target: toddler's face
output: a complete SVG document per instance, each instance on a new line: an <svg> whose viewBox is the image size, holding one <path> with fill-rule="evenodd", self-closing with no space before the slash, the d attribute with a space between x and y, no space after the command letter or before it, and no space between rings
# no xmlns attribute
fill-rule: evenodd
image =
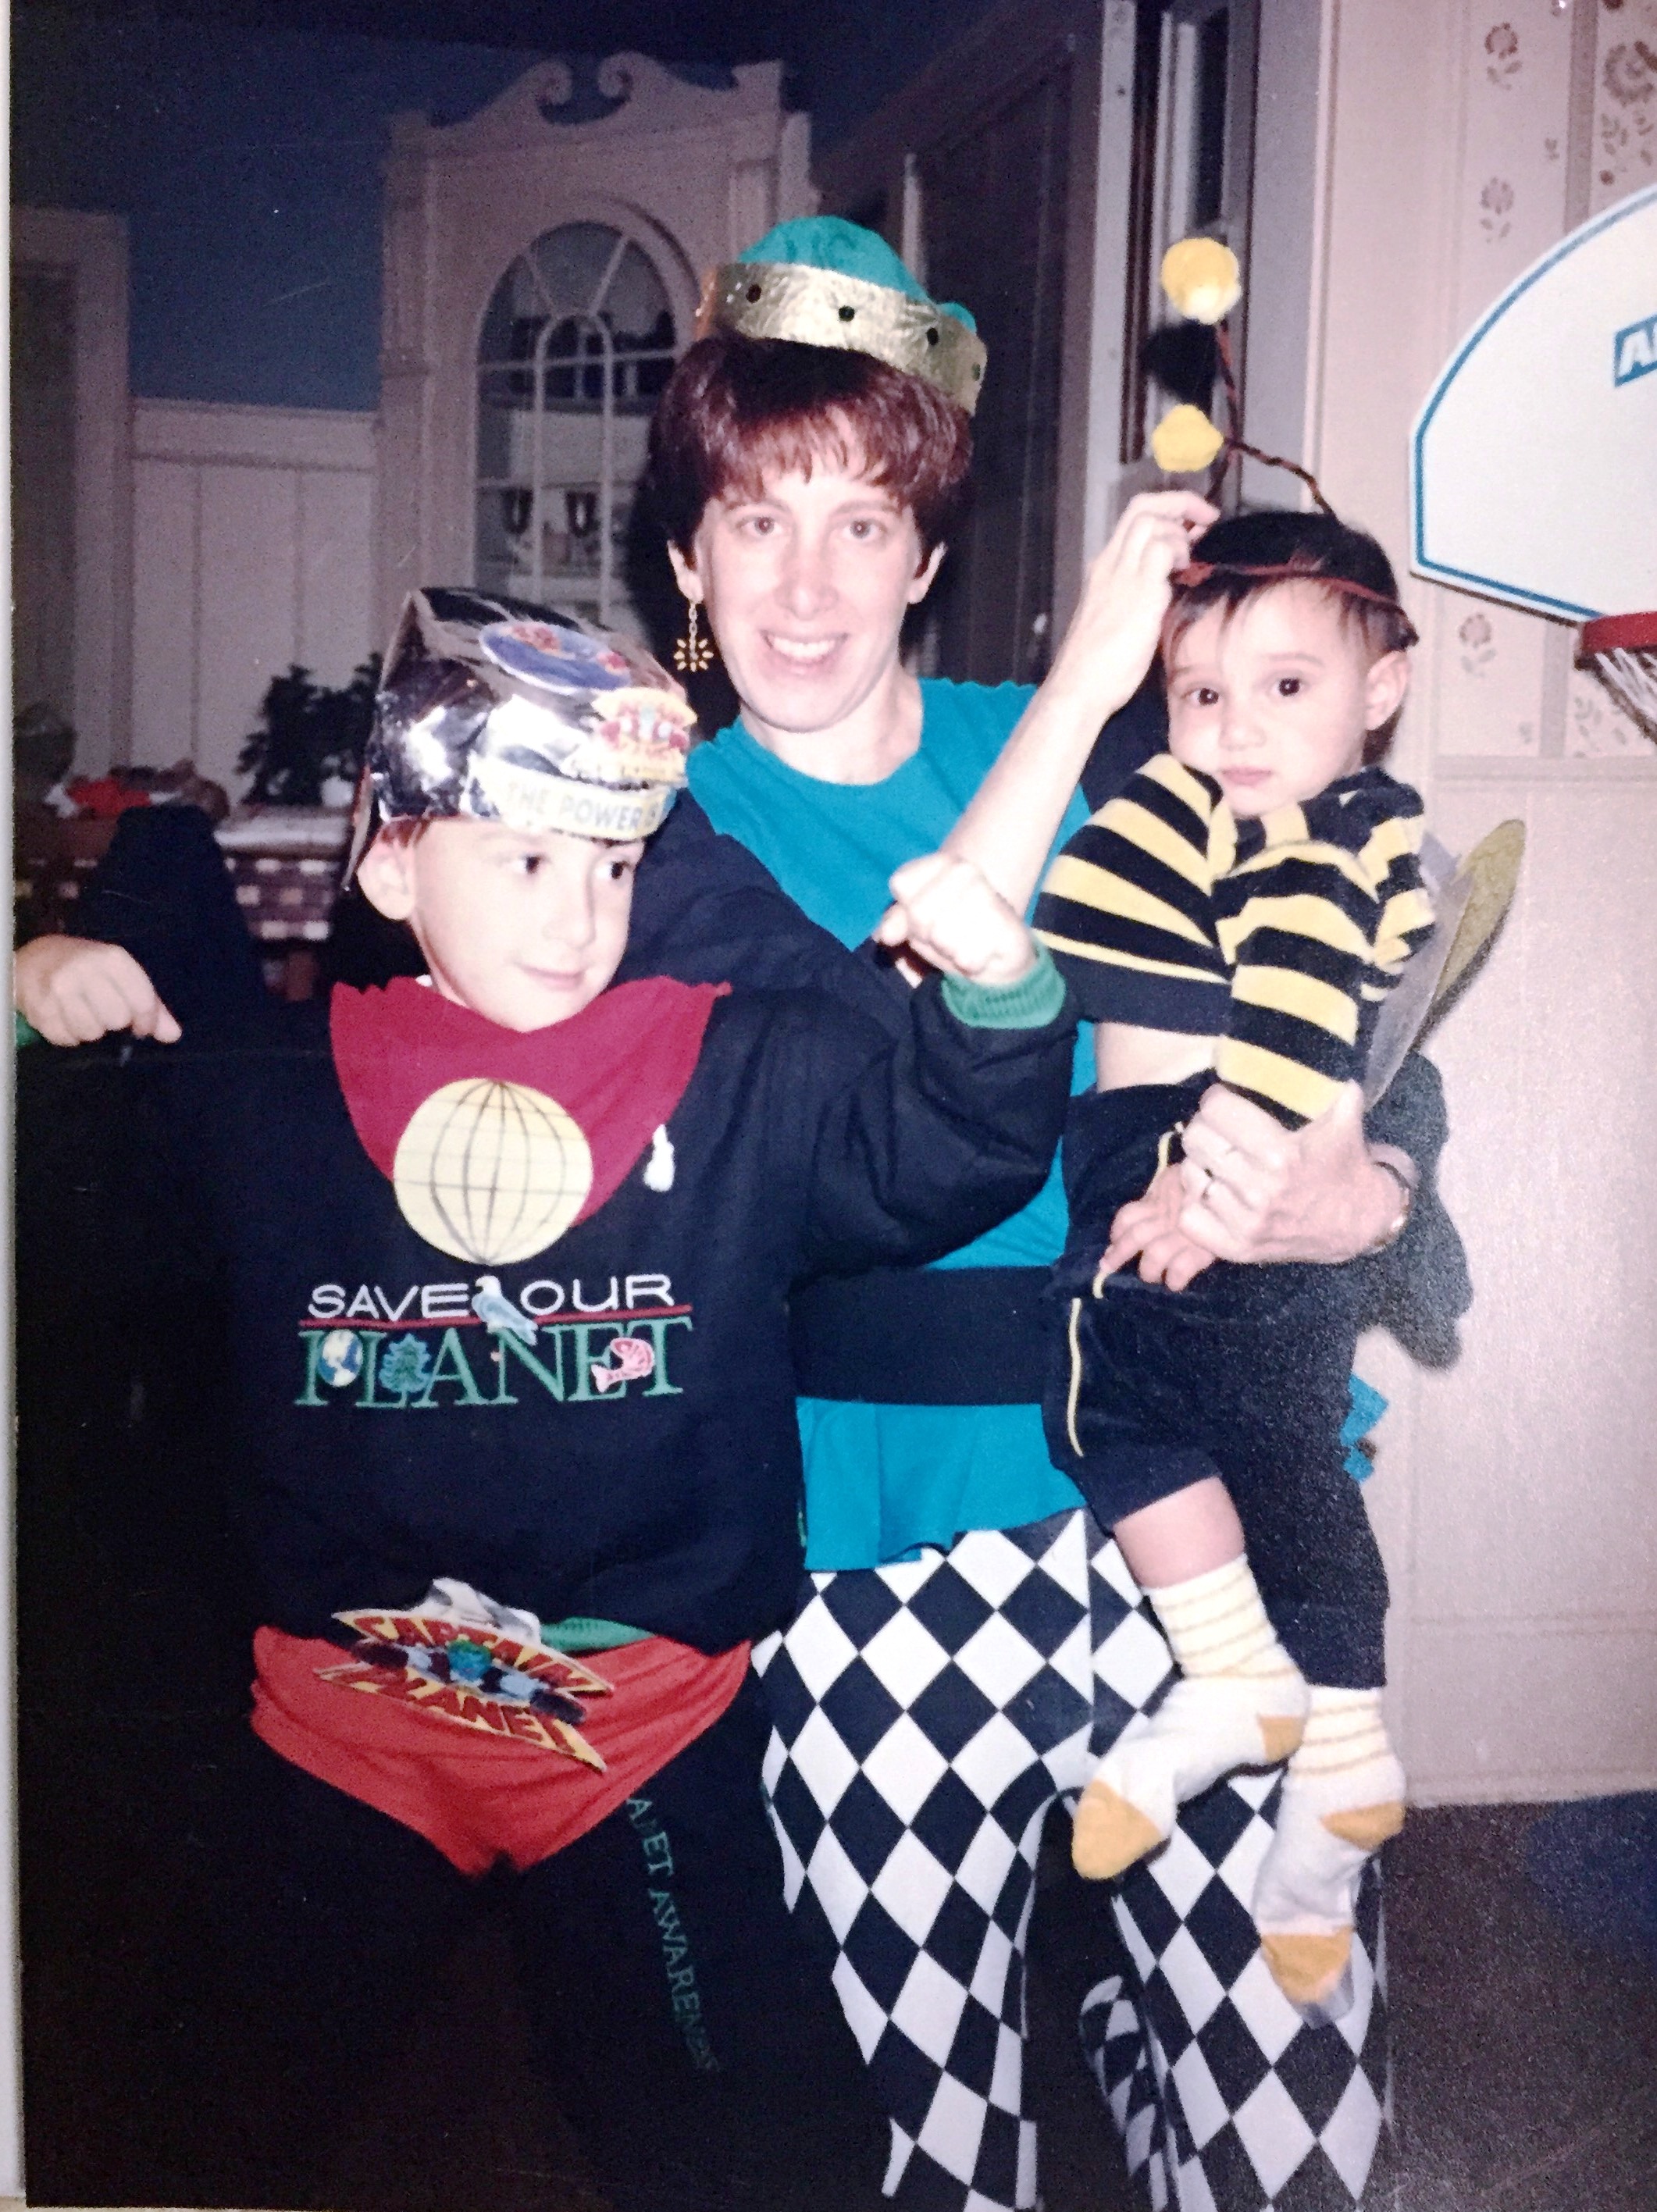
<svg viewBox="0 0 1657 2212"><path fill-rule="evenodd" d="M569 1018L594 1000L611 981L626 947L634 873L643 844L602 842L559 831L521 832L501 824L469 819L433 820L410 842L378 839L364 855L359 872L365 893L383 913L410 922L425 955L433 984L441 994L509 1030L527 1032Z"/></svg>
<svg viewBox="0 0 1657 2212"><path fill-rule="evenodd" d="M1400 652L1371 661L1360 627L1343 622L1334 598L1313 584L1294 581L1275 586L1247 600L1225 621L1221 608L1208 610L1179 640L1167 679L1169 749L1181 763L1216 779L1236 817L1252 819L1282 806L1305 802L1361 765L1366 736L1397 710L1407 683L1407 662Z"/></svg>

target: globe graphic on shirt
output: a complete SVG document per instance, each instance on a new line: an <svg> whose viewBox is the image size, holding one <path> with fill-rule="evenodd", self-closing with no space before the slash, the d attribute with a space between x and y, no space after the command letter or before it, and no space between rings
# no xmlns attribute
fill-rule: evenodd
<svg viewBox="0 0 1657 2212"><path fill-rule="evenodd" d="M364 1357L362 1343L356 1332L343 1328L329 1331L322 1339L317 1349L317 1370L323 1381L334 1389L346 1389L361 1376Z"/></svg>
<svg viewBox="0 0 1657 2212"><path fill-rule="evenodd" d="M556 1100L528 1086L478 1077L443 1085L418 1106L399 1141L392 1175L397 1201L405 1219L426 1242L444 1252L477 1265L501 1265L532 1257L554 1242L573 1222L593 1185L590 1148L578 1123Z"/></svg>

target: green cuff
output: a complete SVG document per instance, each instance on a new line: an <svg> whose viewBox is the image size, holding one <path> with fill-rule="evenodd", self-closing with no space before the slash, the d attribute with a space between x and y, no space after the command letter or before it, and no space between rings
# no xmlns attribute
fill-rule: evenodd
<svg viewBox="0 0 1657 2212"><path fill-rule="evenodd" d="M606 1620L579 1616L542 1626L542 1639L547 1646L569 1653L603 1651L645 1640L649 1632Z"/></svg>
<svg viewBox="0 0 1657 2212"><path fill-rule="evenodd" d="M14 1045L19 1047L45 1041L40 1034L20 1011L14 1009L15 1028Z"/></svg>
<svg viewBox="0 0 1657 2212"><path fill-rule="evenodd" d="M967 1026L992 1030L1041 1028L1054 1020L1063 1009L1066 994L1065 983L1045 946L1038 944L1036 965L1018 981L1005 985L984 985L946 975L941 985L944 1000L951 1013Z"/></svg>

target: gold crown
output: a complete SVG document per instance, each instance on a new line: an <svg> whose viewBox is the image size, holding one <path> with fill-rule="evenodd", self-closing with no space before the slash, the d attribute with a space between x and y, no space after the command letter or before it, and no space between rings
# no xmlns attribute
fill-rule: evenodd
<svg viewBox="0 0 1657 2212"><path fill-rule="evenodd" d="M705 282L696 324L698 337L717 325L751 337L777 339L862 352L927 381L970 415L977 407L987 355L983 341L959 317L925 300L913 300L892 287L799 262L734 262L715 270Z"/></svg>

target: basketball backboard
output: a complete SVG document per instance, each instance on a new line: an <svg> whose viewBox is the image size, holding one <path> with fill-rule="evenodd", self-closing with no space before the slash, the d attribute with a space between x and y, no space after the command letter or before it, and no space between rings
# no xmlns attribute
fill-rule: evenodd
<svg viewBox="0 0 1657 2212"><path fill-rule="evenodd" d="M1411 441L1412 569L1431 579L1572 621L1657 607L1657 185L1605 210L1555 246L1507 289L1458 348L1420 411Z"/></svg>

